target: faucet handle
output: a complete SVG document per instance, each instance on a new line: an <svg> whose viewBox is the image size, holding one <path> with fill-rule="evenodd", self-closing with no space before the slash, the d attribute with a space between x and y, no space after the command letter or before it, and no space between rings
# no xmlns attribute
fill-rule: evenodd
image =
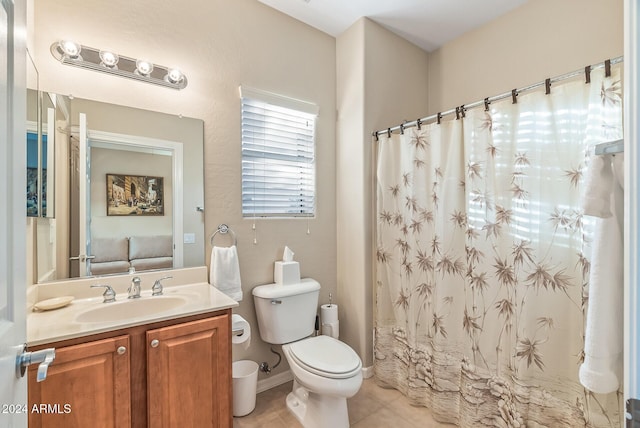
<svg viewBox="0 0 640 428"><path fill-rule="evenodd" d="M152 289L152 296L162 295L163 293L163 287L161 281L165 280L166 279L171 279L174 277L170 276L166 276L164 277L159 279L155 281L153 286Z"/></svg>
<svg viewBox="0 0 640 428"><path fill-rule="evenodd" d="M111 286L107 285L95 284L97 285L92 285L89 287L93 288L104 287L105 289L103 296L104 299L103 302L104 303L114 302L116 297L116 293L115 292Z"/></svg>
<svg viewBox="0 0 640 428"><path fill-rule="evenodd" d="M141 286L141 278L137 276L136 276L131 279L131 284L128 289L128 299L140 298Z"/></svg>

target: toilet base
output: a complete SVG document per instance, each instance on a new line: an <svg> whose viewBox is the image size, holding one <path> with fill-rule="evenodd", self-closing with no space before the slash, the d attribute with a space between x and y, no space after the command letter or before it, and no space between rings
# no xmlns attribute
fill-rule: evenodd
<svg viewBox="0 0 640 428"><path fill-rule="evenodd" d="M346 397L321 395L311 392L302 387L294 380L293 391L287 395L286 401L288 409L305 428L349 428L349 423Z"/></svg>

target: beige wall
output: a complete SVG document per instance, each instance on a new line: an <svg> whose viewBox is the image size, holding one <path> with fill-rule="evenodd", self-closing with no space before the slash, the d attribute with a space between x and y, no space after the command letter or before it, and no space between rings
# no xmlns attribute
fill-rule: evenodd
<svg viewBox="0 0 640 428"><path fill-rule="evenodd" d="M337 59L338 129L336 162L338 166L337 172L338 264L338 302L340 309L341 339L348 343L359 353L365 367L373 365L373 345L372 336L375 281L372 262L373 234L373 147L371 133L374 129L417 117L427 108L427 54L419 48L385 29L371 20L364 18L358 21L337 39Z"/></svg>
<svg viewBox="0 0 640 428"><path fill-rule="evenodd" d="M225 0L168 2L75 0L35 1L35 61L40 71L41 87L48 91L178 115L203 119L205 128L204 169L205 197L205 228L207 239L220 223L227 223L237 234L241 273L245 297L236 312L248 319L255 333L249 351L234 350L234 359L245 358L273 363L275 358L259 337L251 291L254 286L273 281L273 261L280 259L285 245L292 248L300 265L302 275L317 279L322 285L321 302L328 302L328 292L336 293L335 144L335 39L273 10L254 0ZM253 244L252 222L242 218L240 191L240 104L238 88L241 84L315 103L320 107L317 129L317 216L310 220L257 220L257 245ZM62 65L56 62L49 52L50 44L62 38L72 38L88 46L108 48L127 56L147 58L159 64L182 67L190 83L185 90L178 91ZM205 250L208 263L210 248L208 241ZM274 373L288 368L285 362Z"/></svg>
<svg viewBox="0 0 640 428"><path fill-rule="evenodd" d="M429 107L424 116L433 114L502 93L585 67L623 54L623 0L530 0L522 6L498 18L492 22L452 41L430 54L429 75Z"/></svg>
<svg viewBox="0 0 640 428"><path fill-rule="evenodd" d="M337 39L336 50L337 84L336 88L338 117L337 124L336 171L337 185L336 193L337 213L337 270L338 290L337 301L339 309L340 329L340 338L351 345L364 361L368 342L366 335L368 318L366 296L366 242L367 230L364 221L364 194L363 189L366 164L364 153L365 130L363 125L365 112L364 97L364 35L365 20L359 20Z"/></svg>

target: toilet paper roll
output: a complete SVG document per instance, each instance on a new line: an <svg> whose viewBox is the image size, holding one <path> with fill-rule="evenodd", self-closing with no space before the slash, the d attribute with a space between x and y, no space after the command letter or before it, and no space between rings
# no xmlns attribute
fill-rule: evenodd
<svg viewBox="0 0 640 428"><path fill-rule="evenodd" d="M325 304L321 306L321 320L322 324L332 323L338 321L338 305L334 304Z"/></svg>
<svg viewBox="0 0 640 428"><path fill-rule="evenodd" d="M237 314L232 314L232 344L237 345L241 345L244 350L248 349L250 344L251 334L251 329L250 325L244 318ZM238 335L234 334L237 330L242 330L242 334Z"/></svg>
<svg viewBox="0 0 640 428"><path fill-rule="evenodd" d="M337 339L339 335L338 305L334 304L325 304L321 306L321 316L322 334L330 336Z"/></svg>

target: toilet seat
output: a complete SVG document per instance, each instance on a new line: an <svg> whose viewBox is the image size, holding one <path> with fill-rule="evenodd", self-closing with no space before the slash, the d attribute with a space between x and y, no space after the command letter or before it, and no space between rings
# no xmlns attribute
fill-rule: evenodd
<svg viewBox="0 0 640 428"><path fill-rule="evenodd" d="M302 367L314 374L328 378L337 379L343 379L353 377L361 370L362 364L360 359L353 349L344 343L329 336L324 335L320 336L312 337L303 340L285 345L289 348L291 357Z"/></svg>

